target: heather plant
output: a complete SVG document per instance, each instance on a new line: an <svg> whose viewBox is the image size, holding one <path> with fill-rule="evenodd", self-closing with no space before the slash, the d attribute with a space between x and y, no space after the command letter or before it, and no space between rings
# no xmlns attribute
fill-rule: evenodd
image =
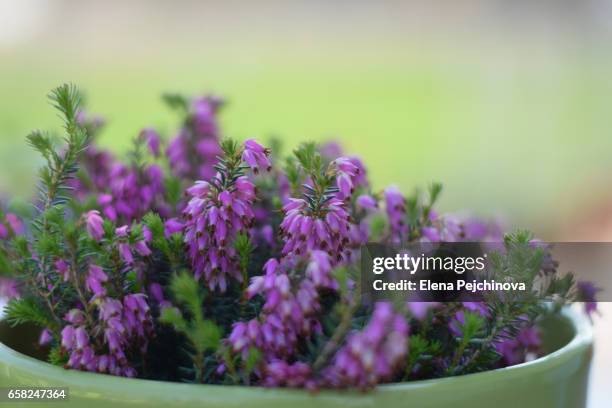
<svg viewBox="0 0 612 408"><path fill-rule="evenodd" d="M393 186L378 192L370 183L362 160L344 155L337 144L303 143L287 159L275 156L280 146L270 149L251 138L243 143L221 136L217 118L221 104L219 98L166 95L165 101L183 115L179 130L168 142L153 127L141 130L125 161L96 146L95 139L103 129L103 119L86 115L78 89L68 84L53 90L49 98L62 119L64 136L59 144L46 132L34 131L27 139L46 161L39 175L39 192L28 220L0 207L0 266L3 294L12 298L5 310L9 324L32 324L41 328L40 344L47 352L50 363L73 369L123 376L214 384L309 388L371 388L379 384L473 373L523 362L542 354L538 322L546 315L559 312L568 301L584 300L588 314L596 311L595 286L560 275L547 247L523 231L505 235L497 224L437 213L435 206L443 187L435 182L426 191L405 195ZM495 280L520 279L529 289L521 298L490 293L468 301L372 301L363 297L360 277L360 247L369 242L395 244L453 242L484 242L499 246L488 271Z"/></svg>

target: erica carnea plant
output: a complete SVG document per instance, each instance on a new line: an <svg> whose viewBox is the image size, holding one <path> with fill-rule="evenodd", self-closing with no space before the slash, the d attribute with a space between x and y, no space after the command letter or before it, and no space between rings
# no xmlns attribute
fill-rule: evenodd
<svg viewBox="0 0 612 408"><path fill-rule="evenodd" d="M433 183L427 191L405 195L395 187L377 191L369 182L364 164L358 158L344 155L337 144L304 143L283 159L278 141L272 150L251 139L243 143L221 137L217 117L223 102L218 98L166 95L164 100L182 116L178 132L168 139L149 126L137 134L125 160L96 146L95 140L105 127L103 119L86 114L77 88L65 84L52 91L49 98L63 121L62 140L40 130L29 134L28 141L44 160L33 210L25 216L0 207L0 266L3 294L12 298L4 313L11 324L33 324L41 328L40 343L48 352L48 361L66 368L121 376L215 384L235 384L309 388L371 388L378 384L465 374L519 363L541 355L538 323L546 314L557 313L567 300L587 300L587 312L595 312L595 287L585 283L575 284L571 275L559 276L546 248L525 231L506 235L498 225L439 213L434 209L442 187ZM471 302L372 302L362 298L359 275L360 249L365 243L434 243L444 241L494 242L499 246L490 273L497 279L519 276L529 287L528 295L517 299L484 294Z"/></svg>

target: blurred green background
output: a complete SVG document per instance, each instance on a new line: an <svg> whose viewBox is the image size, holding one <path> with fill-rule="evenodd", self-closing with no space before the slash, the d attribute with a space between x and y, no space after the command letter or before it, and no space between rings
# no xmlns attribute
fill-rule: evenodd
<svg viewBox="0 0 612 408"><path fill-rule="evenodd" d="M0 0L0 196L31 196L38 157L25 145L25 135L34 128L58 130L59 123L44 97L51 88L66 81L74 82L87 94L89 110L107 117L108 123L100 142L120 154L143 126L154 125L169 138L178 121L160 102L161 92L176 91L194 94L211 91L225 96L230 103L222 115L224 134L238 138L279 136L288 150L303 140L340 140L349 152L364 157L377 190L393 182L407 191L435 180L446 184L441 209L453 211L468 209L482 216L503 216L512 227L528 227L543 239L612 240L612 136L612 4L606 0L457 0L450 2L406 1L279 1L182 1ZM598 346L590 398L591 407L609 406L611 349ZM609 343L611 325L602 320L598 327L598 345Z"/></svg>
<svg viewBox="0 0 612 408"><path fill-rule="evenodd" d="M100 143L121 153L143 125L153 125L170 137L178 119L160 102L160 93L170 90L195 94L210 91L226 96L230 103L222 116L224 134L238 138L280 136L288 149L305 140L339 139L350 153L363 156L377 188L393 183L407 191L435 180L445 183L442 208L455 211L466 208L486 216L504 215L515 226L528 226L545 237L584 209L584 205L604 198L608 191L612 144L608 129L612 118L610 30L601 14L610 11L596 2L542 2L460 1L438 7L422 2L160 2L90 2L31 0L0 2L0 191L29 195L37 159L24 143L24 136L33 128L58 129L58 122L44 97L52 87L67 80L75 83L86 92L89 110L109 119Z"/></svg>

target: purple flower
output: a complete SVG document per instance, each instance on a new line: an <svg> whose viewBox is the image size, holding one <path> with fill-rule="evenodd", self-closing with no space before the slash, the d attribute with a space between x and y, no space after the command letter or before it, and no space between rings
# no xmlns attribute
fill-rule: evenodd
<svg viewBox="0 0 612 408"><path fill-rule="evenodd" d="M118 246L119 253L121 257L126 264L131 265L134 263L134 260L132 252L129 244L127 243L119 243Z"/></svg>
<svg viewBox="0 0 612 408"><path fill-rule="evenodd" d="M89 273L86 280L86 285L89 290L96 296L103 296L107 293L102 284L108 280L108 276L104 272L101 267L92 264L89 268Z"/></svg>
<svg viewBox="0 0 612 408"><path fill-rule="evenodd" d="M318 250L312 250L310 258L310 262L306 269L306 275L316 287L323 288L327 288L337 290L339 286L331 274L332 268L329 255L326 252Z"/></svg>
<svg viewBox="0 0 612 408"><path fill-rule="evenodd" d="M329 141L319 146L319 152L326 160L331 161L343 155L343 151L341 145L336 141Z"/></svg>
<svg viewBox="0 0 612 408"><path fill-rule="evenodd" d="M172 169L175 175L188 180L209 179L215 175L214 167L218 161L217 157L222 153L219 144L219 132L216 115L222 102L218 98L212 97L202 97L192 101L186 124L170 142L167 149L167 155Z"/></svg>
<svg viewBox="0 0 612 408"><path fill-rule="evenodd" d="M281 360L277 360L271 362L265 366L264 375L264 380L263 385L269 387L289 387L293 388L300 387L315 389L316 385L312 377L312 372L311 368L308 364L301 362L290 363Z"/></svg>
<svg viewBox="0 0 612 408"><path fill-rule="evenodd" d="M47 329L46 328L42 330L42 331L39 338L39 345L44 346L48 345L53 339L51 332Z"/></svg>
<svg viewBox="0 0 612 408"><path fill-rule="evenodd" d="M188 194L192 197L184 211L187 220L185 224L185 240L196 278L204 277L206 283L211 290L219 288L221 292L225 291L231 277L241 282L242 278L238 264L238 260L233 241L237 234L250 234L250 229L254 219L253 208L253 203L255 196L255 186L245 176L241 176L235 180L232 189L219 190L212 187L206 182L198 182L188 190Z"/></svg>
<svg viewBox="0 0 612 408"><path fill-rule="evenodd" d="M339 190L339 198L344 199L350 197L354 191L355 183L354 179L358 176L360 169L348 158L341 157L334 160L330 165L335 169L336 173L337 186Z"/></svg>
<svg viewBox="0 0 612 408"><path fill-rule="evenodd" d="M441 238L440 236L440 232L436 228L432 227L422 227L421 232L422 236L427 240L431 242L440 242Z"/></svg>
<svg viewBox="0 0 612 408"><path fill-rule="evenodd" d="M408 231L408 227L406 224L406 205L404 197L396 187L390 187L385 190L385 196L386 210L389 221L391 236L391 242L395 244L401 243L407 239Z"/></svg>
<svg viewBox="0 0 612 408"><path fill-rule="evenodd" d="M68 311L64 317L64 319L73 325L81 325L85 323L86 319L84 314L82 310L76 309L70 309L72 310Z"/></svg>
<svg viewBox="0 0 612 408"><path fill-rule="evenodd" d="M19 291L17 287L17 282L15 279L11 278L0 277L0 297L4 297L6 299L10 299L19 297Z"/></svg>
<svg viewBox="0 0 612 408"><path fill-rule="evenodd" d="M146 346L148 337L152 334L153 330L152 315L151 317L150 309L146 301L146 296L141 293L128 295L123 300L124 319L123 323L127 331L127 333L139 339L143 346Z"/></svg>
<svg viewBox="0 0 612 408"><path fill-rule="evenodd" d="M112 168L110 181L106 188L112 198L112 202L103 206L105 214L113 221L121 220L127 223L142 216L151 210L155 210L162 215L166 215L169 211L167 205L164 201L164 175L162 169L156 165L149 165L142 168L129 167L117 162Z"/></svg>
<svg viewBox="0 0 612 408"><path fill-rule="evenodd" d="M62 259L58 259L54 264L55 268L60 276L62 276L62 281L67 282L70 278L70 271L68 263L64 260Z"/></svg>
<svg viewBox="0 0 612 408"><path fill-rule="evenodd" d="M332 264L336 265L338 262L350 260L351 251L348 247L351 242L351 229L350 216L343 201L337 198L331 198L322 204L320 210L314 213L305 199L291 199L284 207L285 216L280 226L280 230L285 242L282 252L282 256L299 255L315 250L323 250L332 256Z"/></svg>
<svg viewBox="0 0 612 408"><path fill-rule="evenodd" d="M440 302L422 302L408 302L407 305L409 311L416 319L421 321L425 319L427 315L430 310L440 306Z"/></svg>
<svg viewBox="0 0 612 408"><path fill-rule="evenodd" d="M89 234L94 240L99 241L103 238L104 234L103 224L104 222L98 210L91 210L85 214L86 227Z"/></svg>
<svg viewBox="0 0 612 408"><path fill-rule="evenodd" d="M593 283L585 281L579 281L577 284L578 300L584 302L585 311L590 318L597 310L597 306L596 295L601 289L595 287Z"/></svg>
<svg viewBox="0 0 612 408"><path fill-rule="evenodd" d="M377 202L372 196L366 194L358 196L356 201L357 205L363 209L368 210L374 210L378 207L378 203Z"/></svg>
<svg viewBox="0 0 612 408"><path fill-rule="evenodd" d="M324 251L313 251L306 265L303 280L292 284L287 272L299 267L299 260L295 258L285 258L280 262L272 257L264 266L265 275L252 278L246 294L250 298L257 295L263 296L265 300L262 312L259 317L248 322L240 322L235 324L228 340L233 350L246 356L250 347L256 347L264 353L265 364L280 360L290 358L294 353L300 338L304 338L315 332L321 331L316 316L321 309L318 290L337 288L337 282L331 277L331 259Z"/></svg>
<svg viewBox="0 0 612 408"><path fill-rule="evenodd" d="M101 302L99 306L100 316L102 320L107 321L116 316L121 315L122 311L122 306L121 302L115 299L107 298L102 302Z"/></svg>
<svg viewBox="0 0 612 408"><path fill-rule="evenodd" d="M69 184L74 188L75 194L78 199L83 201L87 199L90 194L95 193L99 193L106 190L110 183L111 179L111 169L115 162L115 159L112 154L103 150L101 150L90 144L81 156L80 164L87 176L90 182L84 182L79 178L72 179Z"/></svg>
<svg viewBox="0 0 612 408"><path fill-rule="evenodd" d="M153 238L153 234L149 227L145 225L142 229L143 239L144 237L144 242L148 244L149 243L151 242Z"/></svg>
<svg viewBox="0 0 612 408"><path fill-rule="evenodd" d="M463 240L462 234L463 234L461 223L454 217L450 216L446 216L443 220L440 221L440 229L439 231L441 240L447 242L455 242Z"/></svg>
<svg viewBox="0 0 612 408"><path fill-rule="evenodd" d="M366 168L360 158L354 156L348 158L350 161L357 169L354 176L353 175L352 181L355 187L359 186L364 187L369 187L369 181L368 181Z"/></svg>
<svg viewBox="0 0 612 408"><path fill-rule="evenodd" d="M75 334L74 327L72 326L67 326L62 329L61 334L61 345L65 348L69 350L73 348L75 343Z"/></svg>
<svg viewBox="0 0 612 408"><path fill-rule="evenodd" d="M271 163L268 157L270 154L270 150L262 146L252 139L248 139L244 144L244 148L242 156L242 160L247 163L254 173L257 174L262 168L267 171L271 171Z"/></svg>
<svg viewBox="0 0 612 408"><path fill-rule="evenodd" d="M12 231L13 235L23 235L24 231L24 227L23 223L16 215L11 213L7 213L5 216L5 221ZM1 237L1 231L0 233L0 239Z"/></svg>
<svg viewBox="0 0 612 408"><path fill-rule="evenodd" d="M117 228L116 227L115 233L118 237L122 237L124 238L128 236L129 225L124 225L124 226Z"/></svg>
<svg viewBox="0 0 612 408"><path fill-rule="evenodd" d="M164 234L166 238L170 238L173 234L182 232L184 228L184 224L181 222L176 218L171 218L166 221L164 225Z"/></svg>
<svg viewBox="0 0 612 408"><path fill-rule="evenodd" d="M90 132L97 130L102 127L103 127L106 121L103 117L98 115L90 114L83 110L78 110L76 117L76 121L78 125L87 128Z"/></svg>
<svg viewBox="0 0 612 408"><path fill-rule="evenodd" d="M169 301L164 297L163 289L161 285L157 283L154 282L149 285L149 293L154 300L159 304L160 309L162 309L171 305Z"/></svg>
<svg viewBox="0 0 612 408"><path fill-rule="evenodd" d="M260 236L263 241L267 244L271 246L274 245L275 239L274 232L274 228L270 225L264 225L260 230Z"/></svg>
<svg viewBox="0 0 612 408"><path fill-rule="evenodd" d="M143 257L145 257L149 256L153 253L147 245L145 241L138 241L134 246L134 248L139 255Z"/></svg>
<svg viewBox="0 0 612 408"><path fill-rule="evenodd" d="M466 241L477 241L486 240L488 233L488 225L480 220L474 219L469 219L463 223L463 228Z"/></svg>
<svg viewBox="0 0 612 408"><path fill-rule="evenodd" d="M150 151L155 157L159 157L160 153L160 138L158 133L152 128L145 128L140 132L140 137L147 145Z"/></svg>
<svg viewBox="0 0 612 408"><path fill-rule="evenodd" d="M80 326L75 329L74 334L75 342L77 350L78 349L83 349L89 345L89 336L86 331L84 327Z"/></svg>
<svg viewBox="0 0 612 408"><path fill-rule="evenodd" d="M95 304L98 310L98 319L91 323L93 327L86 325L84 313L77 309L71 310L64 318L72 324L65 327L61 333L61 345L70 355L66 366L71 368L104 373L121 376L132 377L136 375L135 369L131 366L126 354L129 350L138 349L145 354L149 338L153 335L153 327L152 318L144 294L129 294L124 297L123 301L103 296L99 297ZM92 268L90 272L90 280L104 281L105 276L99 268ZM99 336L96 341L91 341L95 336ZM99 342L105 343L102 347Z"/></svg>
<svg viewBox="0 0 612 408"><path fill-rule="evenodd" d="M540 351L541 341L540 334L536 327L526 327L521 329L515 337L511 337L506 333L503 334L500 339L493 343L496 351L501 355L502 359L503 365L508 366L518 364L526 361L530 353L535 355L536 353Z"/></svg>
<svg viewBox="0 0 612 408"><path fill-rule="evenodd" d="M349 387L370 388L382 382L390 380L406 356L408 347L408 326L403 316L394 312L390 303L384 302L377 302L369 323L362 331L352 333L348 338L346 344L336 353L332 365L324 370L324 385L340 388Z"/></svg>

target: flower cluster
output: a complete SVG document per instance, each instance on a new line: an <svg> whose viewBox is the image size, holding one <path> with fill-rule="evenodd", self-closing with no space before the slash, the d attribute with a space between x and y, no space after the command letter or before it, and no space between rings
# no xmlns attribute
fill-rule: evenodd
<svg viewBox="0 0 612 408"><path fill-rule="evenodd" d="M2 217L0 216L0 240L5 240L11 236L20 235L24 234L24 227L23 223L18 216L12 213L7 213Z"/></svg>
<svg viewBox="0 0 612 408"><path fill-rule="evenodd" d="M185 229L185 239L196 278L203 276L211 289L218 287L221 291L225 291L229 283L228 278L232 277L240 281L242 277L237 266L237 254L232 244L233 238L240 233L248 233L253 217L251 206L254 198L254 186L245 176L235 180L234 189L219 191L212 185L205 181L198 182L187 191L191 198L184 212L186 218Z"/></svg>
<svg viewBox="0 0 612 408"><path fill-rule="evenodd" d="M351 254L348 246L351 242L351 227L350 216L343 201L337 198L330 198L320 205L318 209L313 210L306 199L293 198L283 208L285 216L280 226L280 230L285 242L282 252L283 256L296 255L301 255L313 250L323 250L330 254L334 264L349 259Z"/></svg>
<svg viewBox="0 0 612 408"><path fill-rule="evenodd" d="M504 365L514 365L526 361L531 355L531 359L538 354L541 344L540 334L537 328L533 327L528 327L521 329L515 337L509 337L502 339L495 343L495 350L502 356Z"/></svg>
<svg viewBox="0 0 612 408"><path fill-rule="evenodd" d="M385 205L390 227L391 242L397 244L404 242L407 238L408 232L408 226L406 222L406 204L405 199L399 190L395 187L389 187L384 191L385 199Z"/></svg>
<svg viewBox="0 0 612 408"><path fill-rule="evenodd" d="M391 378L401 364L406 355L408 347L408 326L404 317L394 312L390 303L384 302L378 302L375 306L370 322L362 331L351 334L347 339L346 344L336 355L332 364L324 373L327 382L334 387L357 387L363 389L370 388Z"/></svg>
<svg viewBox="0 0 612 408"><path fill-rule="evenodd" d="M172 208L165 200L165 177L163 171L159 165L134 162L129 164L125 164L118 160L108 151L99 149L92 145L85 150L81 159L83 170L79 173L79 177L70 181L71 186L75 191L75 195L83 202L91 196L95 197L98 206L105 216L113 221L131 222L140 218L148 212L154 210L167 217L171 212ZM136 140L137 150L142 143L146 143L152 155L158 157L160 152L160 137L152 128L144 128Z"/></svg>
<svg viewBox="0 0 612 408"><path fill-rule="evenodd" d="M72 180L71 183L75 190L75 194L79 199L84 200L91 194L100 191L105 191L110 184L111 180L111 173L116 162L115 158L110 152L98 148L92 145L87 148L83 153L81 160L82 171L78 178Z"/></svg>
<svg viewBox="0 0 612 408"><path fill-rule="evenodd" d="M344 154L337 144L302 143L285 161L251 138L242 144L221 136L217 117L222 102L215 97L189 98L169 94L165 101L185 113L180 129L166 146L158 131L147 126L138 135L126 161L92 144L104 121L82 111L79 91L65 84L50 95L62 118L66 145L58 149L44 132L33 132L27 139L46 162L30 222L10 212L0 211L0 294L12 297L5 311L9 324L33 323L41 327L39 342L54 365L120 376L217 384L304 388L370 388L385 382L414 380L472 373L524 362L541 354L539 325L543 301L555 303L554 313L569 300L583 301L590 316L596 311L596 286L557 275L558 266L548 247L526 232L504 235L500 224L436 213L435 205L442 186L433 183L427 191L406 195L394 187L375 191L360 159ZM361 246L368 242L384 244L417 244L436 249L437 243L466 241L498 248L490 273L501 275L519 269L530 285L526 299L517 303L492 294L477 293L461 302L411 298L398 303L371 296L359 275Z"/></svg>
<svg viewBox="0 0 612 408"><path fill-rule="evenodd" d="M583 301L585 306L585 310L589 317L597 311L597 306L596 295L601 289L597 288L593 283L584 281L577 282L578 300Z"/></svg>
<svg viewBox="0 0 612 408"><path fill-rule="evenodd" d="M356 181L362 170L357 166L348 158L341 157L332 162L332 166L336 172L336 179L339 192L338 194L340 199L345 199L350 197L354 191Z"/></svg>
<svg viewBox="0 0 612 408"><path fill-rule="evenodd" d="M260 317L246 322L236 323L228 339L234 351L246 354L252 346L262 351L267 361L274 361L291 357L300 338L320 330L318 321L314 317L320 308L318 291L325 289L337 290L337 283L331 276L331 263L328 255L321 251L312 251L305 272L305 277L298 282L291 282L288 272L296 267L296 258L286 258L281 264L275 259L268 260L264 267L265 275L254 277L246 292L249 299L260 294L265 300Z"/></svg>
<svg viewBox="0 0 612 408"><path fill-rule="evenodd" d="M70 354L66 366L71 368L129 377L135 377L137 372L130 364L126 354L131 351L145 352L149 339L153 332L152 316L148 305L143 294L133 294L125 296L122 302L116 299L105 297L103 291L98 286L96 291L92 291L98 299L96 303L98 318L95 323L88 320L84 312L78 309L71 309L64 318L69 324L64 327L61 333L61 346ZM99 285L101 280L106 282L107 278L99 267L93 267L87 282ZM92 337L91 333L102 333Z"/></svg>
<svg viewBox="0 0 612 408"><path fill-rule="evenodd" d="M217 156L222 153L219 143L219 129L217 121L217 113L222 104L221 99L209 96L197 98L190 102L189 111L184 125L179 131L175 138L170 141L167 150L168 159L173 172L178 176L188 180L209 179L215 175L214 167L217 162Z"/></svg>
<svg viewBox="0 0 612 408"><path fill-rule="evenodd" d="M163 200L164 192L164 175L160 167L156 165L148 165L143 168L130 167L120 164L115 164L110 171L110 181L103 193L98 194L98 204L102 209L106 217L114 221L120 220L130 222L141 217L152 209L156 210L161 214L168 215L170 210Z"/></svg>
<svg viewBox="0 0 612 408"><path fill-rule="evenodd" d="M233 158L234 162L229 162L222 166L211 182L199 181L186 191L191 198L184 211L185 223L185 239L196 278L203 276L207 285L211 289L219 288L223 293L227 288L230 277L242 282L242 276L238 267L238 255L233 244L235 238L240 234L249 235L254 219L253 205L255 198L255 186L251 180L242 174L239 159ZM265 169L271 167L268 159L269 151L250 139L245 144L240 158L250 165L255 171L261 166Z"/></svg>

